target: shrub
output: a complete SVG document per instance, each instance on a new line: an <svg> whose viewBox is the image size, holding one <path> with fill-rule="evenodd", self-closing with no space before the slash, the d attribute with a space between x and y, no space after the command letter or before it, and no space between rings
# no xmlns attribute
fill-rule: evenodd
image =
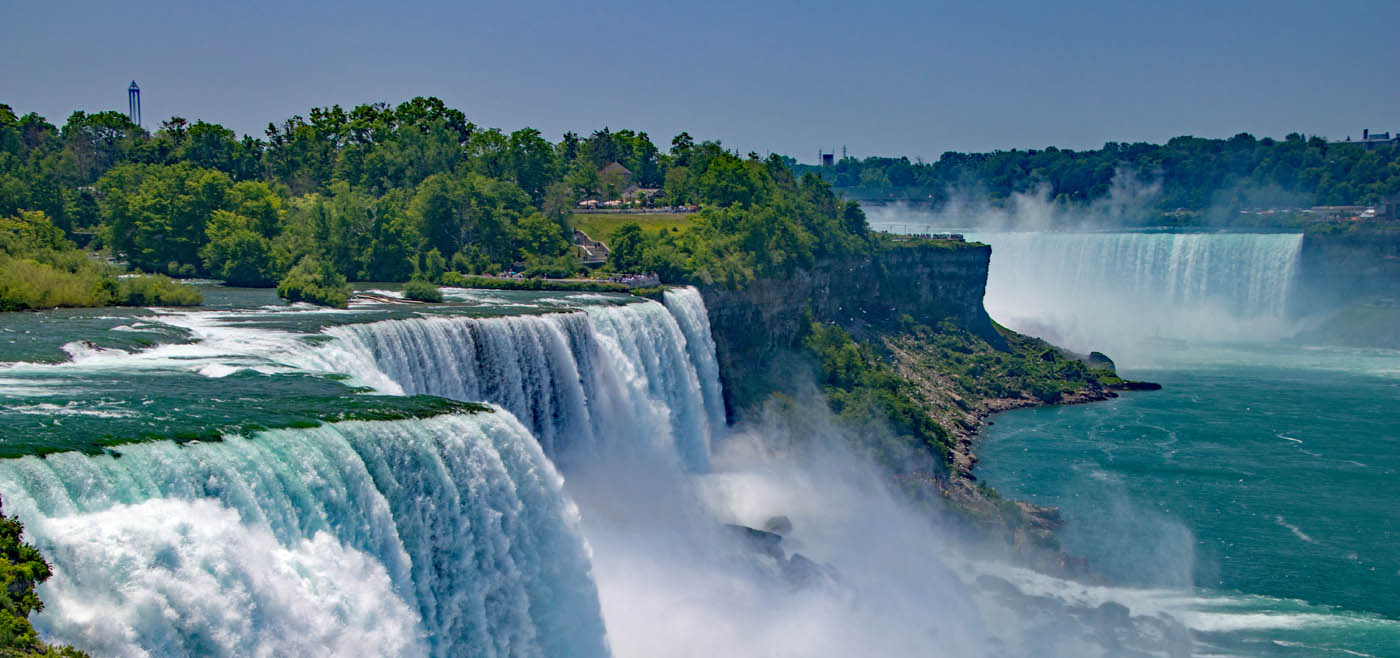
<svg viewBox="0 0 1400 658"><path fill-rule="evenodd" d="M953 446L951 434L927 414L920 402L920 395L912 383L900 376L870 344L858 342L842 328L813 322L803 344L815 358L820 381L833 410L852 427L869 427L872 423L885 426L900 436L909 439L942 462L946 462Z"/></svg>
<svg viewBox="0 0 1400 658"><path fill-rule="evenodd" d="M406 299L431 303L441 303L443 300L443 295L439 287L430 282L420 279L414 279L405 284L403 290L403 294Z"/></svg>
<svg viewBox="0 0 1400 658"><path fill-rule="evenodd" d="M306 255L283 278L277 285L278 296L293 302L302 301L315 304L342 308L346 307L352 290L344 276L340 274L329 264L312 255Z"/></svg>
<svg viewBox="0 0 1400 658"><path fill-rule="evenodd" d="M28 258L10 258L0 255L0 311L8 311L62 307L82 307L101 306L111 303L114 285L111 278L94 267L70 271Z"/></svg>
<svg viewBox="0 0 1400 658"><path fill-rule="evenodd" d="M137 275L119 279L116 303L120 305L133 306L191 306L200 304L203 300L202 293L194 286L178 283L163 275Z"/></svg>

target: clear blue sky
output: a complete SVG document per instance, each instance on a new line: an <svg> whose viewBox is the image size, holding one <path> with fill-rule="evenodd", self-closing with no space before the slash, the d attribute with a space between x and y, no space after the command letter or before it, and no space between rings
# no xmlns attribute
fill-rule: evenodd
<svg viewBox="0 0 1400 658"><path fill-rule="evenodd" d="M567 130L585 132L605 126L646 130L663 149L680 130L745 151L782 152L810 162L818 150L847 145L853 155L908 155L933 159L946 150L976 151L1018 147L1096 147L1107 141L1160 141L1175 135L1228 136L1243 131L1276 137L1294 131L1339 138L1370 129L1400 131L1400 2L1166 2L1162 3L928 2L598 2L274 2L4 0L0 17L0 100L20 112L37 111L60 125L72 110L126 109L126 86L133 78L141 85L147 128L172 115L204 119L260 136L265 125L319 105L401 101L416 95L438 95L480 125L512 130L529 124L554 139Z"/></svg>

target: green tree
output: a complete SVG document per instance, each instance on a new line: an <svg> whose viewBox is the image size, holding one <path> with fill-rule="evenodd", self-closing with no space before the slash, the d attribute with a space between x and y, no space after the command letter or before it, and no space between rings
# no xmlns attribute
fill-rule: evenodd
<svg viewBox="0 0 1400 658"><path fill-rule="evenodd" d="M531 197L532 201L537 204L541 203L545 197L546 190L558 175L558 163L553 146L541 136L540 132L532 128L523 128L512 133L509 138L507 147L512 180Z"/></svg>
<svg viewBox="0 0 1400 658"><path fill-rule="evenodd" d="M352 290L345 278L328 263L313 256L309 255L302 258L283 278L277 285L278 296L293 302L300 301L335 307L346 307Z"/></svg>
<svg viewBox="0 0 1400 658"><path fill-rule="evenodd" d="M432 283L440 284L448 266L446 259L437 249L431 249L423 255L422 262L420 269L420 274L423 278Z"/></svg>
<svg viewBox="0 0 1400 658"><path fill-rule="evenodd" d="M615 229L610 237L609 243L610 251L607 262L608 269L617 272L642 272L646 262L646 238L640 225L634 222L628 222Z"/></svg>
<svg viewBox="0 0 1400 658"><path fill-rule="evenodd" d="M439 287L433 283L420 279L412 279L404 286L403 293L406 299L430 303L441 303L443 300L443 295Z"/></svg>
<svg viewBox="0 0 1400 658"><path fill-rule="evenodd" d="M269 184L263 181L240 181L232 186L228 201L228 209L252 220L253 224L251 228L264 237L271 238L275 236L282 224L282 199Z"/></svg>
<svg viewBox="0 0 1400 658"><path fill-rule="evenodd" d="M100 206L105 225L102 242L141 270L174 274L192 274L203 267L198 253L206 241L205 226L215 211L225 208L232 184L227 175L218 171L179 165L123 165L104 175L97 185L101 197Z"/></svg>
<svg viewBox="0 0 1400 658"><path fill-rule="evenodd" d="M277 274L270 241L256 230L257 224L253 219L227 211L219 210L214 213L207 230L210 241L199 251L206 269L212 276L222 279L229 285L256 287L270 287L276 284Z"/></svg>
<svg viewBox="0 0 1400 658"><path fill-rule="evenodd" d="M376 222L374 237L370 244L364 275L364 279L376 281L408 281L414 273L414 261L412 257L417 240L417 234L408 218L402 214L394 213L387 220L383 218Z"/></svg>
<svg viewBox="0 0 1400 658"><path fill-rule="evenodd" d="M112 168L136 155L146 134L125 115L114 111L89 114L79 111L72 114L62 129L63 156L71 165L71 182L79 185L90 184Z"/></svg>

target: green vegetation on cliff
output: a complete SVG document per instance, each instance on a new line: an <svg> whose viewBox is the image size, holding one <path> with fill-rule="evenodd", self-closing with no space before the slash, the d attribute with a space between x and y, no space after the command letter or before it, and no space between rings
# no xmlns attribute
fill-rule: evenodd
<svg viewBox="0 0 1400 658"><path fill-rule="evenodd" d="M44 608L34 588L51 576L50 566L34 546L22 541L23 526L19 521L0 512L0 658L41 657L64 658L85 658L87 654L70 647L49 645L40 641L28 618L30 614Z"/></svg>
<svg viewBox="0 0 1400 658"><path fill-rule="evenodd" d="M839 326L813 323L803 345L816 359L819 381L834 413L853 427L868 427L873 424L886 426L904 441L936 456L940 462L948 462L953 447L951 434L928 414L919 400L920 395L913 383L902 377L873 344L859 342ZM877 453L889 452L879 445L871 445ZM888 460L892 455L883 455Z"/></svg>
<svg viewBox="0 0 1400 658"><path fill-rule="evenodd" d="M817 378L834 412L853 429L878 425L893 431L894 439L872 432L854 432L872 442L861 447L898 472L903 466L897 461L911 449L932 455L941 464L958 465L961 472L969 467L960 461L958 438L968 437L983 414L1004 408L1061 402L1075 398L1096 399L1109 396L1108 390L1123 383L1110 368L1092 368L1043 341L995 327L1002 340L999 346L947 319L934 328L906 322L903 328L870 340L859 340L839 326L813 322L802 343L816 364Z"/></svg>
<svg viewBox="0 0 1400 658"><path fill-rule="evenodd" d="M946 321L934 329L922 325L890 340L895 347L908 349L914 360L910 365L929 373L936 373L954 385L954 392L966 400L1025 399L1045 403L1056 403L1075 393L1120 385L1124 382L1109 367L1093 368L1045 341L1020 334L997 326L997 330L1004 342L1004 347L995 347L985 339Z"/></svg>
<svg viewBox="0 0 1400 658"><path fill-rule="evenodd" d="M932 328L906 319L897 327L884 327L857 336L834 324L811 323L801 345L813 363L819 385L851 447L881 465L913 501L950 503L937 508L951 512L979 536L1018 554L1052 573L1071 573L1081 566L1060 553L1054 531L1060 522L1056 511L1005 498L973 477L972 437L987 414L1023 406L1100 400L1117 395L1111 389L1125 387L1105 359L1099 358L1104 367L1092 367L1047 343L993 325L995 341L945 319ZM781 389L773 397L780 403L790 398Z"/></svg>

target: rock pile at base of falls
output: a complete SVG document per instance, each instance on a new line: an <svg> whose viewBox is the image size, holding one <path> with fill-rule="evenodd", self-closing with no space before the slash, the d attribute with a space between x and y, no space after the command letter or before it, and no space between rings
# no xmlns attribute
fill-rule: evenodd
<svg viewBox="0 0 1400 658"><path fill-rule="evenodd" d="M782 546L784 535L792 532L792 522L785 516L775 516L765 521L763 530L737 524L725 524L724 529L737 539L742 547L766 566L775 570L784 582L794 588L799 588L840 582L836 570L829 565L819 564L799 553L786 554Z"/></svg>

